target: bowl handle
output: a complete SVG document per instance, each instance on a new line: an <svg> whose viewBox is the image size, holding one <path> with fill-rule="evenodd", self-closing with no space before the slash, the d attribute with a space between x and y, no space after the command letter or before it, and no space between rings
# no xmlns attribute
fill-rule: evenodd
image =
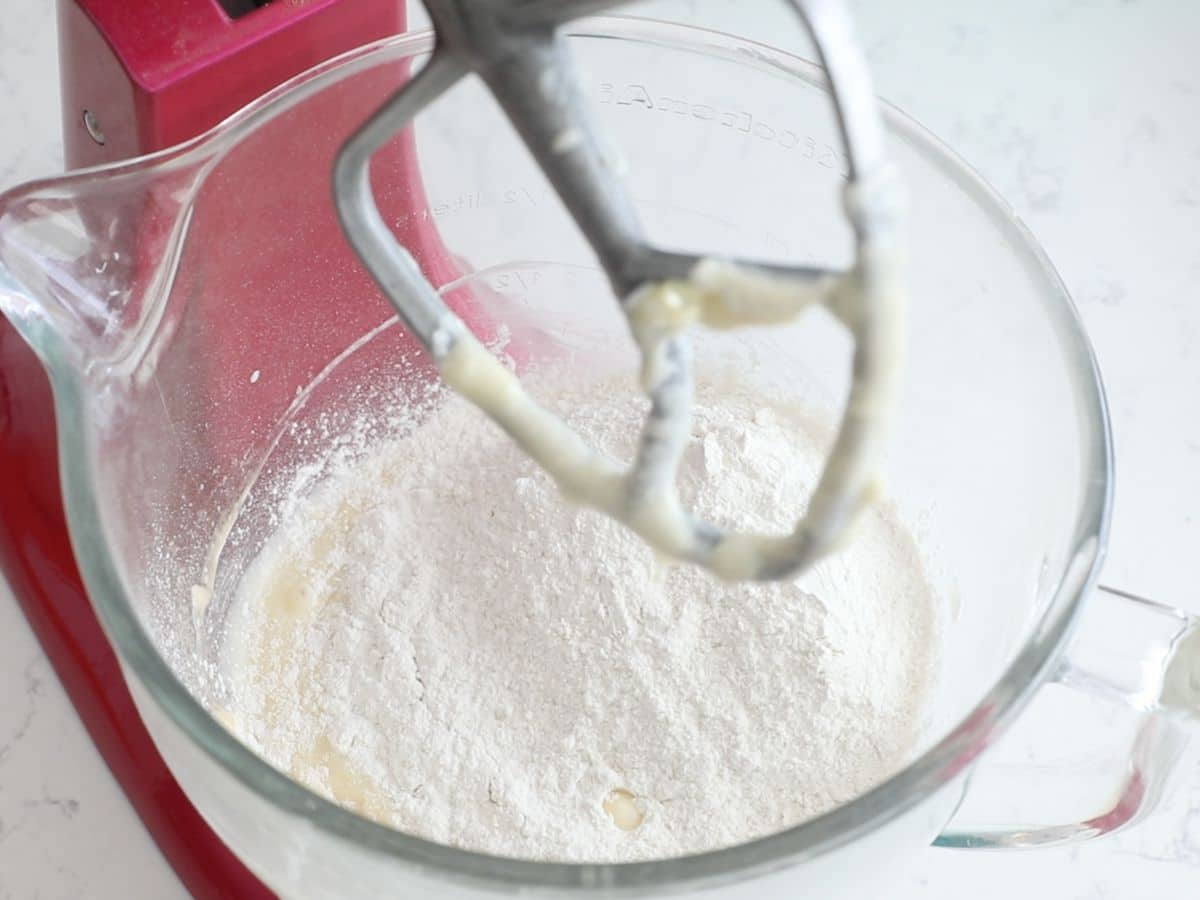
<svg viewBox="0 0 1200 900"><path fill-rule="evenodd" d="M935 846L980 849L1032 848L1072 843L1116 832L1154 809L1165 792L1188 737L1200 723L1200 620L1178 609L1112 588L1098 587L1090 598L1062 662L1033 702L1029 715L1041 720L1036 737L1038 748L1013 765L985 759L969 777L963 801ZM1107 703L1139 714L1131 746L1114 762L1115 745L1121 744L1119 718ZM1081 735L1075 715L1082 699L1079 691L1098 701L1091 712L1105 723ZM1086 743L1085 754L1062 756L1062 744Z"/></svg>

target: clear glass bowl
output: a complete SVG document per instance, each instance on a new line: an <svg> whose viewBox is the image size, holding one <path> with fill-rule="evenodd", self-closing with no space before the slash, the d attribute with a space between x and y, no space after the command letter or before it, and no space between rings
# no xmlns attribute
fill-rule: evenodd
<svg viewBox="0 0 1200 900"><path fill-rule="evenodd" d="M676 859L622 865L574 865L502 859L442 846L378 825L324 800L259 759L207 712L222 690L215 673L236 581L269 532L273 488L330 451L340 429L430 376L427 364L338 235L327 184L334 150L431 47L429 35L411 35L355 51L296 78L192 143L144 159L18 188L0 199L0 303L49 368L54 383L68 515L78 560L141 712L165 758L194 803L233 849L281 895L312 897L391 895L464 897L492 891L686 893L723 885L731 896L861 895L909 850L934 840L957 806L971 765L1051 672L1102 553L1112 472L1106 414L1094 360L1068 296L1043 254L1009 209L954 155L900 112L885 109L892 151L911 195L911 310L908 372L887 465L889 494L926 553L946 608L945 670L926 739L911 763L877 788L818 818L741 846ZM845 166L819 67L729 35L613 17L578 25L571 39L586 85L652 239L665 246L799 263L845 264L852 248L839 205ZM568 354L582 365L630 365L633 359L622 321L584 242L499 112L477 83L456 88L374 162L373 176L381 207L402 239L480 333L508 327L514 355ZM750 362L762 383L832 416L847 384L848 346L833 325L816 317L786 329L699 339L699 363Z"/></svg>

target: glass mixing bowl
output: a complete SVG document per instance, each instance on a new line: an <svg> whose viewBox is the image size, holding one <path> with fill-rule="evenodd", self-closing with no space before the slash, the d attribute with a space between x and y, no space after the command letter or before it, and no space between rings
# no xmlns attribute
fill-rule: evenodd
<svg viewBox="0 0 1200 900"><path fill-rule="evenodd" d="M945 609L944 670L925 739L909 765L871 791L822 816L744 845L682 858L622 865L543 863L497 858L432 843L368 821L321 798L256 757L206 711L222 701L217 669L236 582L269 533L278 487L340 446L339 437L432 378L428 365L338 235L327 181L335 148L431 48L430 35L409 35L355 51L292 80L192 143L139 160L17 188L0 198L0 305L49 369L54 386L66 502L76 556L140 710L165 759L196 806L252 869L283 896L475 896L492 892L693 894L720 887L731 897L864 895L913 849L936 840L956 845L1028 845L1107 832L1146 806L1173 750L1173 727L1148 717L1110 815L949 826L977 760L1046 680L1088 685L1148 710L1194 704L1195 625L1176 612L1137 601L1098 596L1087 639L1068 660L1065 640L1093 583L1104 544L1112 476L1107 418L1095 364L1068 295L1030 235L979 178L909 118L886 109L891 149L911 196L911 310L908 367L887 467L889 497L920 541ZM574 26L571 39L591 99L653 242L664 246L797 263L847 264L852 242L838 204L846 167L818 66L723 34L615 17ZM373 179L385 217L468 321L488 338L505 332L519 366L547 356L588 367L634 367L625 326L588 249L511 129L478 84L460 85L374 160ZM830 321L816 316L784 329L698 337L698 365L731 364L819 415L833 416L847 385L849 342ZM1005 790L1030 800L1020 777Z"/></svg>

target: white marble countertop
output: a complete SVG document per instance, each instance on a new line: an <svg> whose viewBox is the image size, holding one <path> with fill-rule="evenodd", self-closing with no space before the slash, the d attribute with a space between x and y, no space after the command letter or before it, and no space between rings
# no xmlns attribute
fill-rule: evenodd
<svg viewBox="0 0 1200 900"><path fill-rule="evenodd" d="M1081 308L1107 382L1117 447L1118 489L1106 581L1200 613L1200 592L1195 589L1200 531L1200 318L1200 74L1200 5L1187 0L1020 0L1000 7L986 0L959 1L859 2L860 25L882 92L958 150L1003 194L1046 247ZM0 583L0 899L170 897L185 896L98 757L6 588ZM1186 772L1163 809L1115 838L1075 848L1004 854L924 849L890 897L959 898L1056 897L1068 900L1195 897L1200 880L1200 770ZM48 0L6 0L0 39L0 188L61 168L53 9ZM787 47L798 45L797 29L766 0L751 4L657 0L643 5L653 14L728 30Z"/></svg>

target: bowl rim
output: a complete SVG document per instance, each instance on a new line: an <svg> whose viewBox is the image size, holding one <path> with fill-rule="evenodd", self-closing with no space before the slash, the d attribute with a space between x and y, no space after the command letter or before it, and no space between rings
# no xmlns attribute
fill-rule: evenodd
<svg viewBox="0 0 1200 900"><path fill-rule="evenodd" d="M492 889L538 888L585 893L716 886L814 859L890 822L963 775L977 756L999 736L1053 669L1084 598L1094 583L1106 543L1112 496L1112 456L1109 418L1095 358L1076 309L1062 281L1032 234L988 184L939 140L904 113L884 102L888 126L940 157L947 170L1012 239L1011 244L1045 286L1046 312L1057 332L1075 387L1084 453L1083 480L1066 571L1025 644L972 711L927 750L887 780L842 806L779 832L727 848L662 860L620 863L558 863L500 857L439 844L371 821L327 800L283 774L233 737L191 694L160 655L134 610L113 560L96 497L87 382L76 353L56 335L41 332L33 341L54 382L64 496L71 538L89 594L108 636L119 652L127 681L132 674L176 726L225 772L270 804L341 840L391 858L421 874ZM260 125L328 85L380 63L423 55L433 47L432 33L425 31L391 37L353 50L312 68L259 98L206 133L183 144L146 156L25 185L8 194L53 190L100 173L109 175L210 164ZM729 58L823 86L819 66L787 52L721 32L632 16L604 16L574 22L566 32L581 37L628 40Z"/></svg>

